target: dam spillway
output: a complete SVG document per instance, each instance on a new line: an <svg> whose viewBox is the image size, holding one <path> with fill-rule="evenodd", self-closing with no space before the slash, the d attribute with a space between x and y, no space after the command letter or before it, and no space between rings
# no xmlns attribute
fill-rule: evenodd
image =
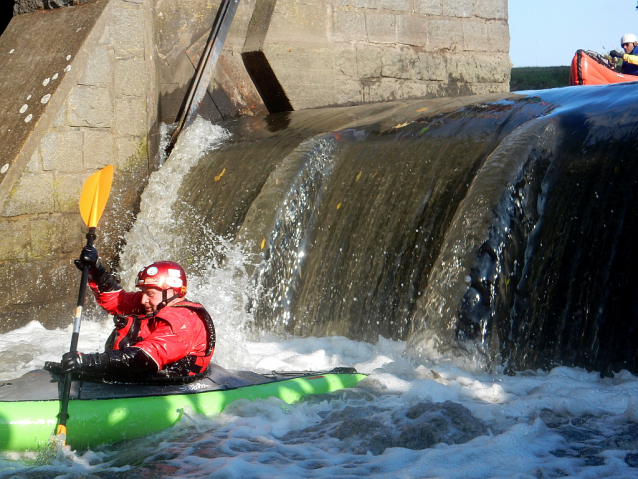
<svg viewBox="0 0 638 479"><path fill-rule="evenodd" d="M183 178L172 212L175 231L172 247L178 261L191 262L217 236L242 245L253 255L251 270L258 292L249 306L258 327L275 332L305 336L341 335L370 342L382 337L408 341L408 353L427 358L434 350L441 357L515 370L551 367L560 364L607 371L625 368L635 371L635 310L631 278L637 261L631 244L636 229L634 167L637 106L632 98L636 86L632 84L590 88L574 88L447 100L411 101L277 114L262 118L247 118L221 123L232 138L197 162Z"/></svg>

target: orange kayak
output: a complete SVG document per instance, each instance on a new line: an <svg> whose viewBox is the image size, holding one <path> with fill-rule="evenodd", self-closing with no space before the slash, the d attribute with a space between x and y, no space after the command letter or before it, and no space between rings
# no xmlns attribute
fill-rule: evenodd
<svg viewBox="0 0 638 479"><path fill-rule="evenodd" d="M593 51L578 50L575 55L572 61L570 71L570 85L596 85L634 81L638 81L638 76L624 74L617 72L607 58Z"/></svg>

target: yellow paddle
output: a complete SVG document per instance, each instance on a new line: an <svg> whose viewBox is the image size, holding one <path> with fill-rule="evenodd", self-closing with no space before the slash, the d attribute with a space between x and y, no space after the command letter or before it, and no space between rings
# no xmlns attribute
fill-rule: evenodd
<svg viewBox="0 0 638 479"><path fill-rule="evenodd" d="M97 224L103 212L110 192L113 175L113 166L110 165L91 175L84 183L80 196L79 206L81 215L89 230L86 235L88 248L93 246ZM89 272L89 268L85 267L82 272L80 287L74 321L70 352L76 352L79 336L80 327ZM69 417L68 406L72 377L71 373L66 373L62 392L60 412L58 416L58 423L56 434L58 436L67 434L66 422Z"/></svg>

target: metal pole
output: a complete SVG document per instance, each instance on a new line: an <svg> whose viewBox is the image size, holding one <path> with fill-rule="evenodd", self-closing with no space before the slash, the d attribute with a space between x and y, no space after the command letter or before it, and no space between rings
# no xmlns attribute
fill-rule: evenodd
<svg viewBox="0 0 638 479"><path fill-rule="evenodd" d="M205 95L213 75L214 70L238 6L239 0L222 0L207 42L199 62L196 72L177 119L177 126L166 149L169 154L176 142L178 137L182 130L190 125L194 120Z"/></svg>

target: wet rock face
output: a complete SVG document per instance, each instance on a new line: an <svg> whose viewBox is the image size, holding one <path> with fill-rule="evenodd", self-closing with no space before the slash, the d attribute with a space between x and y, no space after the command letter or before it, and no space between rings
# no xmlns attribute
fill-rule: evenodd
<svg viewBox="0 0 638 479"><path fill-rule="evenodd" d="M76 5L90 1L91 0L15 0L13 14L17 15L25 13L29 13L41 9L50 9Z"/></svg>

